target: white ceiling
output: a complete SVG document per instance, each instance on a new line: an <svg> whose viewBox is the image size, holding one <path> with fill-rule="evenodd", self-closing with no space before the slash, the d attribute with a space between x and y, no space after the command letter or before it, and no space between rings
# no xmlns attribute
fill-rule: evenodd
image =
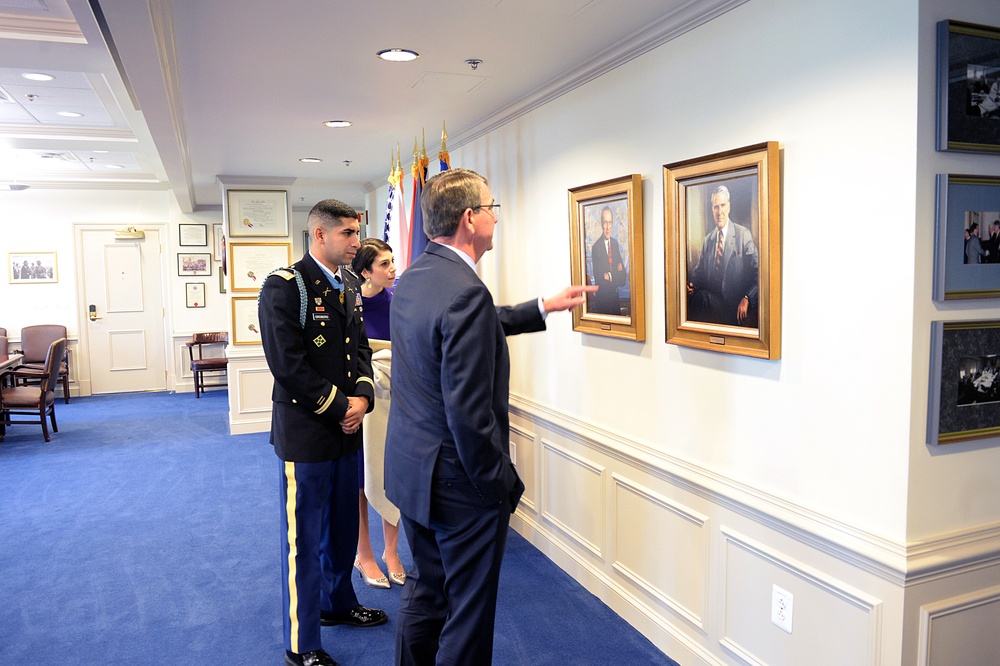
<svg viewBox="0 0 1000 666"><path fill-rule="evenodd" d="M404 172L409 173L414 141L424 133L428 155L435 160L445 122L451 150L747 0L289 0L282 3L262 0L0 0L0 182L43 188L130 187L171 189L184 212L222 205L217 176L246 179L288 179L293 202L307 206L331 195L360 206L365 192L381 185L390 171L390 153L400 146ZM410 63L386 63L374 57L377 50L396 47L414 49L421 57ZM351 129L329 129L320 124L333 118L353 121ZM30 71L52 74L52 82L32 82L21 76ZM62 110L84 114L76 119L55 115ZM472 57L483 61L475 71L464 62ZM300 163L302 157L322 158L319 164Z"/></svg>

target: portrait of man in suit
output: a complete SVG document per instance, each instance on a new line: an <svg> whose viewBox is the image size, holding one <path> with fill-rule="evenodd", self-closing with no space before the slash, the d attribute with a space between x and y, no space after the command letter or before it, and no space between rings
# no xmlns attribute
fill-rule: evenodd
<svg viewBox="0 0 1000 666"><path fill-rule="evenodd" d="M589 264L588 283L598 286L598 291L588 298L588 311L597 314L618 315L627 314L627 304L624 314L619 288L628 286L628 265L623 256L618 235L626 232L628 224L619 224L619 231L615 229L615 212L613 208L620 209L624 207L624 213L619 215L619 219L628 220L627 201L623 200L609 204L589 206L585 209L585 217L591 217L594 210L599 210L599 236L590 246L591 260ZM627 254L627 237L625 241ZM587 225L588 231L592 225Z"/></svg>
<svg viewBox="0 0 1000 666"><path fill-rule="evenodd" d="M698 232L698 219L708 217L705 227L707 231L699 246L692 242L689 235L687 284L687 319L695 321L745 327L757 327L758 318L759 256L753 233L744 220L732 219L730 215L733 204L729 186L722 184L711 189L707 216L694 214L689 206L689 219ZM734 179L730 186L748 190L749 181L753 181L753 191L756 187L756 178Z"/></svg>

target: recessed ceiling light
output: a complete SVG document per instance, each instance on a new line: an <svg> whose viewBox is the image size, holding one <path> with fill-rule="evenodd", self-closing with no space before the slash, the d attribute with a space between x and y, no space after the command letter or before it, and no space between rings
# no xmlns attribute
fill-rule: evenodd
<svg viewBox="0 0 1000 666"><path fill-rule="evenodd" d="M28 189L29 187L28 185L20 184L0 184L0 191L22 191Z"/></svg>
<svg viewBox="0 0 1000 666"><path fill-rule="evenodd" d="M112 169L122 169L126 168L122 165L114 164L109 164L108 163L107 168Z"/></svg>
<svg viewBox="0 0 1000 666"><path fill-rule="evenodd" d="M407 49L394 48L392 49L386 49L378 51L376 54L381 59L394 62L404 62L411 61L419 57L419 54L414 51Z"/></svg>
<svg viewBox="0 0 1000 666"><path fill-rule="evenodd" d="M20 74L22 77L33 81L49 81L54 80L54 76L47 74L35 72L28 72Z"/></svg>
<svg viewBox="0 0 1000 666"><path fill-rule="evenodd" d="M94 150L93 153L105 154L109 152L108 150Z"/></svg>
<svg viewBox="0 0 1000 666"><path fill-rule="evenodd" d="M343 128L352 126L352 122L345 120L330 120L323 122L324 126L332 128Z"/></svg>
<svg viewBox="0 0 1000 666"><path fill-rule="evenodd" d="M321 163L323 159L314 157L304 157L299 159L299 161L305 163Z"/></svg>
<svg viewBox="0 0 1000 666"><path fill-rule="evenodd" d="M66 111L56 112L56 115L64 117L72 118L76 118L83 117L84 114L76 112Z"/></svg>

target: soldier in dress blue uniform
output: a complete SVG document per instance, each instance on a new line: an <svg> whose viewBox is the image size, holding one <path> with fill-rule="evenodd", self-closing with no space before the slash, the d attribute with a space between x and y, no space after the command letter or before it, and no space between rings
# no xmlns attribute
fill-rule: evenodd
<svg viewBox="0 0 1000 666"><path fill-rule="evenodd" d="M344 281L341 266L350 264L360 244L357 212L339 200L327 199L315 205L308 217L310 248L302 260L288 268L275 271L264 281L258 302L263 349L274 378L271 441L281 462L283 621L287 664L294 666L328 666L337 664L321 647L320 626L377 626L388 621L385 612L360 606L350 579L359 529L357 455L362 446L361 426L364 415L374 407L371 352L364 326L360 294Z"/></svg>

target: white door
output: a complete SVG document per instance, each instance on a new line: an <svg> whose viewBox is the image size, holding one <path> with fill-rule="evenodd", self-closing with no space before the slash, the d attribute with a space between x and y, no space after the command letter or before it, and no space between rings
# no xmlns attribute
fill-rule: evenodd
<svg viewBox="0 0 1000 666"><path fill-rule="evenodd" d="M79 257L83 279L83 306L88 312L83 320L87 333L91 380L91 392L95 394L166 390L166 360L165 356L160 235L159 229L144 229L145 239L116 239L114 230L81 228L81 252Z"/></svg>

